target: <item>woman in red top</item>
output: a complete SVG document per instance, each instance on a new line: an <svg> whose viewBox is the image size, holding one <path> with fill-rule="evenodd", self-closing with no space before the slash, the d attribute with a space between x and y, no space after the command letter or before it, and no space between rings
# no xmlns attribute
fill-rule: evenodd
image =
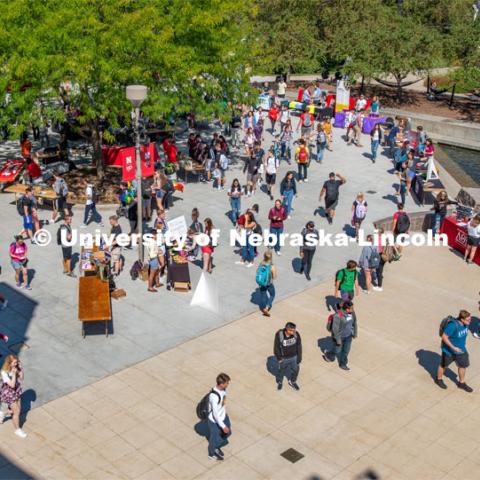
<svg viewBox="0 0 480 480"><path fill-rule="evenodd" d="M203 270L211 274L213 266L213 261L212 257L214 250L212 243L211 233L214 227L211 219L207 217L204 221L204 225L205 229L204 233L208 236L210 240L208 244L201 247L203 262Z"/></svg>
<svg viewBox="0 0 480 480"><path fill-rule="evenodd" d="M279 117L280 111L276 103L273 103L268 113L269 118L271 122L271 133L273 134L275 129L276 121L277 121Z"/></svg>

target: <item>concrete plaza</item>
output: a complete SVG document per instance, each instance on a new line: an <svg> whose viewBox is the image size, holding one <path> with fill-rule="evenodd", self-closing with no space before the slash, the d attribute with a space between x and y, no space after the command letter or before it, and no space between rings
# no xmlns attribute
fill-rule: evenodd
<svg viewBox="0 0 480 480"><path fill-rule="evenodd" d="M29 436L25 441L14 436L11 421L0 427L3 461L0 478L71 479L214 479L218 480L271 479L320 479L351 480L372 469L382 480L426 479L476 480L480 463L478 398L480 390L480 355L476 338L467 339L472 365L467 372L467 382L476 390L471 395L457 389L453 372L448 375L446 392L437 388L431 377L439 362L438 323L447 314L455 314L463 307L478 315L478 270L463 263L446 248L409 248L401 261L385 266L385 291L361 296L355 301L359 324L359 336L352 345L349 373L323 361L320 351L330 343L325 327L327 314L326 299L333 293L331 280L276 303L268 320L257 312L205 334L30 411L24 427ZM233 434L221 465L207 458L207 443L195 414L195 406L221 370L233 378L228 393L227 409L233 424ZM271 370L273 335L287 320L296 322L305 347L299 380L301 389L298 393L286 386L278 393ZM291 447L305 456L293 465L279 455Z"/></svg>

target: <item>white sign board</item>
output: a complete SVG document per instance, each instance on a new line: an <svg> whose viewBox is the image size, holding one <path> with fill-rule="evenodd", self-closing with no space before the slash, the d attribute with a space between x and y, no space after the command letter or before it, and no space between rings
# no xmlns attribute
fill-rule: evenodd
<svg viewBox="0 0 480 480"><path fill-rule="evenodd" d="M187 235L188 229L186 221L185 216L180 216L166 222L168 227L168 233L172 238L179 237L183 235Z"/></svg>

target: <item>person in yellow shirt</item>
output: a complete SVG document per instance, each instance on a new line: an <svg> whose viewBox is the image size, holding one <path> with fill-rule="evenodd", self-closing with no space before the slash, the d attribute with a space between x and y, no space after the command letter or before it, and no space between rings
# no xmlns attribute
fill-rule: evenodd
<svg viewBox="0 0 480 480"><path fill-rule="evenodd" d="M299 182L308 182L307 176L308 172L308 167L310 159L310 154L308 146L306 141L302 138L300 138L298 146L295 151L295 159L297 163L298 167L298 174Z"/></svg>
<svg viewBox="0 0 480 480"><path fill-rule="evenodd" d="M327 137L327 147L329 151L333 151L332 145L333 141L332 130L332 125L330 119L325 118L321 123L323 131L324 131Z"/></svg>

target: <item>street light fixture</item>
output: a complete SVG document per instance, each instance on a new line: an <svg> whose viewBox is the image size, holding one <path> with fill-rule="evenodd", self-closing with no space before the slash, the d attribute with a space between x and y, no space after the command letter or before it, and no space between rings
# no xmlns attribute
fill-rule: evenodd
<svg viewBox="0 0 480 480"><path fill-rule="evenodd" d="M143 224L142 191L142 182L141 159L140 146L139 123L140 106L147 97L147 87L140 85L130 85L126 87L126 97L131 103L134 108L135 117L134 126L135 140L136 162L137 197L137 218L138 230L140 234L140 241L138 247L139 257L139 261L143 263Z"/></svg>

